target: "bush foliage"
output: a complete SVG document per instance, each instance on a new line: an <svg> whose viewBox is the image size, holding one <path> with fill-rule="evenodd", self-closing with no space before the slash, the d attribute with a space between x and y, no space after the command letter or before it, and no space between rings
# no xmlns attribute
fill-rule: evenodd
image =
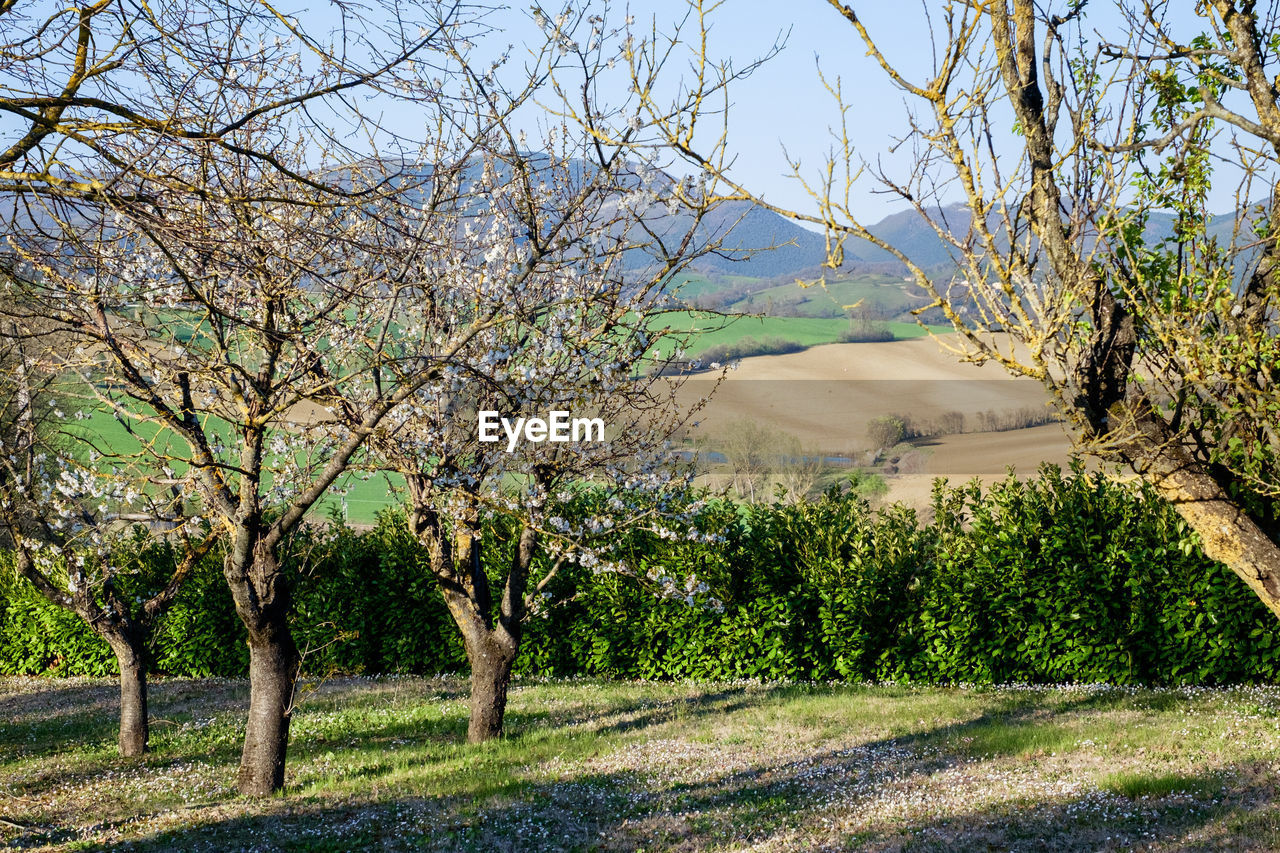
<svg viewBox="0 0 1280 853"><path fill-rule="evenodd" d="M1193 532L1150 492L1073 471L1044 467L1036 480L936 488L928 523L900 505L874 510L854 494L833 490L815 501L746 506L711 501L697 523L713 542L637 530L617 540L617 555L627 573L569 568L548 588L551 596L530 623L518 671L551 675L587 674L629 678L904 679L934 682L1080 682L1213 684L1280 680L1280 650L1274 618L1226 568L1201 556ZM464 652L419 549L399 518L388 514L374 530L314 529L292 544L289 563L311 579L297 588L295 620L307 672L433 673L465 670ZM208 559L155 632L152 670L175 675L240 675L247 670L247 650L215 557ZM107 675L115 665L109 650L82 624L6 573L0 587L0 672ZM484 540L495 563L511 545L511 531L496 520ZM166 553L155 546L138 557L162 564Z"/></svg>

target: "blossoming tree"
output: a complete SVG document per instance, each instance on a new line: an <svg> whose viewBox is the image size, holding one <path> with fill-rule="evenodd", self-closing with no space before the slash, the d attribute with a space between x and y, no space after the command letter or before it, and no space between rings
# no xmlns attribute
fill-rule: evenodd
<svg viewBox="0 0 1280 853"><path fill-rule="evenodd" d="M514 322L486 329L471 340L466 353L389 417L373 446L383 465L406 478L409 526L429 554L429 568L462 635L471 669L471 714L467 737L474 742L501 735L510 671L520 648L524 623L565 560L602 568L609 536L632 524L683 525L692 505L664 518L662 493L684 486L689 469L674 456L672 444L698 406L682 405L675 392L681 380L657 376L658 368L675 357L677 342L661 328L660 286L671 269L666 264L639 279L622 277L622 252L632 244L621 225L634 203L650 205L644 189L622 190L613 167L574 159L540 163L539 178L545 193L533 203L509 182L499 181L482 193L494 206L484 211L490 221L474 250L479 261L464 272L507 290L502 300L516 307ZM534 229L563 227L547 220L572 212L574 239L530 264L519 236L531 230L505 215L514 210L539 211ZM497 515L511 519L519 530L501 566L485 559L480 536L485 519ZM569 522L556 509L582 488L597 489L596 511ZM549 195L563 193L577 198L608 188L607 196L569 205ZM461 314L434 327L444 336ZM535 577L535 559L541 555L545 573ZM484 181L501 174L497 167L486 167ZM617 196L639 195L617 206Z"/></svg>
<svg viewBox="0 0 1280 853"><path fill-rule="evenodd" d="M226 361L249 354L239 324L246 321L259 336L278 336L274 324L248 320L254 311L287 302L288 283L264 301L202 304L193 291L228 272L217 249L221 235L193 220L235 192L239 206L221 203L222 217L236 220L226 239L270 242L263 226L281 207L376 195L325 164L359 160L371 142L393 146L398 141L359 107L382 98L417 107L429 102L439 38L479 31L454 4L335 6L333 33L258 0L186 0L157 6L110 0L0 5L0 214L11 243L5 250L7 284L17 287L4 301L12 357L36 370L81 371L85 390L100 390L98 403L146 437L132 459L94 460L85 446L43 447L32 429L37 386L9 387L12 470L5 481L10 539L25 575L48 597L81 613L117 649L122 671L122 751L135 752L146 743L145 667L138 653L145 624L155 618L209 543L206 537L178 541L184 505L163 494L195 499L196 471L210 475L230 435L226 423L204 436L198 399L182 400L193 376L183 359L216 358L208 338L222 336ZM168 527L179 569L157 597L130 611L118 592L128 572L105 557L125 522L145 520ZM274 399L268 375L280 366L254 364L238 378L259 400ZM240 785L247 793L271 788L272 771L252 770L247 758ZM282 727L255 713L251 743L269 744ZM245 415L256 430L277 413L268 407ZM256 263L260 274L279 257L264 249ZM287 355L288 345L273 339L276 355ZM282 279L298 281L303 262ZM62 303L39 302L62 291ZM274 608L270 594L254 607ZM429 124L431 108L414 110Z"/></svg>
<svg viewBox="0 0 1280 853"><path fill-rule="evenodd" d="M58 374L48 371L49 360L36 357L44 351L37 341L21 333L13 322L0 329L0 542L12 552L17 571L49 600L76 613L111 647L119 667L120 704L118 745L122 756L135 756L147 751L149 730L147 711L147 646L153 624L173 600L197 562L211 549L214 539L198 520L186 516L179 480L143 493L129 480L92 466L93 459L77 455L78 444L64 433L70 418L65 410L77 402L57 394ZM139 542L122 542L138 521L163 526L178 553L168 577L145 584L131 562Z"/></svg>
<svg viewBox="0 0 1280 853"><path fill-rule="evenodd" d="M550 81L551 108L566 120L545 130L534 155L515 132L496 133L455 177L461 183L451 194L467 201L459 223L437 219L436 227L462 237L438 242L450 251L437 259L447 285L434 294L467 294L467 304L423 316L433 338L451 339L482 302L470 295L479 292L509 308L511 321L481 330L445 369L389 416L372 445L383 467L403 475L407 486L409 526L429 554L428 566L462 635L471 670L470 741L482 741L502 734L507 691L526 621L565 562L609 569L608 545L628 525L686 529L697 504L667 500L666 494L687 484L689 469L677 460L671 444L701 404L680 404L677 380L658 376L677 357L680 338L661 319L671 304L665 290L690 262L719 246L703 221L720 200L704 180L674 180L663 171L638 104L652 96L667 57L659 44L634 38L627 27L609 34L602 16L537 16L548 37L543 69L529 78ZM645 53L648 73L624 104L609 106L593 93L595 84L616 66L620 75ZM476 115L514 115L509 105L529 98L529 88L510 92L472 76L464 101L481 106ZM504 515L517 531L501 560L480 542L485 519ZM595 490L592 510L570 521L556 510L584 488ZM671 116L687 110L689 93L668 108ZM704 89L702 97L723 89L727 77Z"/></svg>

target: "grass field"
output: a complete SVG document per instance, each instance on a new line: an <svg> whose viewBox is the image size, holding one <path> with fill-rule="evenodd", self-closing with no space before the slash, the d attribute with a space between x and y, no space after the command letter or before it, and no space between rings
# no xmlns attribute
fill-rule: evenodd
<svg viewBox="0 0 1280 853"><path fill-rule="evenodd" d="M759 289L724 305L727 313L756 313L773 314L777 309L789 315L819 317L828 316L833 312L843 315L848 307L857 304L876 307L891 314L905 311L912 302L910 294L916 290L900 276L880 274L864 274L847 278L803 286L793 281ZM680 298L691 302L703 296L744 286L760 286L765 283L761 279L739 276L719 276L712 278L697 274L686 274L674 294Z"/></svg>
<svg viewBox="0 0 1280 853"><path fill-rule="evenodd" d="M915 291L914 286L905 284L901 277L882 275L865 275L849 279L830 281L824 285L814 284L804 287L794 282L780 285L755 292L730 304L726 310L732 312L772 314L778 308L786 306L786 312L806 316L825 316L837 311L843 316L848 307L858 304L869 308L874 307L889 314L894 314L907 310L911 303L908 287Z"/></svg>
<svg viewBox="0 0 1280 853"><path fill-rule="evenodd" d="M697 273L682 273L668 291L684 300L693 300L700 296L740 285L756 283L761 279L749 276L727 275L718 275L713 278Z"/></svg>
<svg viewBox="0 0 1280 853"><path fill-rule="evenodd" d="M335 511L357 526L376 523L377 514L384 509L397 503L403 478L395 474L360 475L349 474L340 478L335 487L312 511L312 517L326 517ZM130 434L116 418L107 412L99 411L90 414L84 421L74 422L73 431L89 439L99 451L109 451L126 456L139 452L142 442L136 435ZM163 452L167 442L175 448L182 447L172 435L155 440L162 433L152 424L141 424L136 427L145 440L154 442L157 449ZM185 470L185 466L175 462L173 467L180 473ZM270 486L271 478L269 472L265 478L266 486Z"/></svg>
<svg viewBox="0 0 1280 853"><path fill-rule="evenodd" d="M618 683L587 681L517 683L512 693L507 740L480 746L465 746L465 683L456 679L333 679L306 694L295 717L286 794L263 802L235 797L232 786L247 693L243 681L160 681L153 689L153 753L140 761L114 757L114 685L105 681L0 680L0 846L25 850L239 851L456 850L492 851L1135 850L1280 850L1280 688L1156 690L1105 687L978 689L782 685Z"/></svg>
<svg viewBox="0 0 1280 853"><path fill-rule="evenodd" d="M654 325L668 326L679 331L696 333L688 348L691 357L714 346L735 343L747 337L759 339L775 337L809 346L838 342L841 334L850 328L849 320L845 318L791 317L757 317L753 316L723 317L703 312L681 311L662 315ZM917 324L905 322L889 322L884 324L899 339L912 339L926 336L929 332ZM953 331L949 328L936 327L935 331L942 333Z"/></svg>

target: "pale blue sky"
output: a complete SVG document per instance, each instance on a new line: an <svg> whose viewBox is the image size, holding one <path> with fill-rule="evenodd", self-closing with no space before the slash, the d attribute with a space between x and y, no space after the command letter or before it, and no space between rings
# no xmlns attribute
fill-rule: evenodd
<svg viewBox="0 0 1280 853"><path fill-rule="evenodd" d="M852 107L851 129L856 150L868 160L883 159L895 177L907 174L910 151L894 157L887 153L895 137L905 132L904 93L896 89L870 57L854 29L824 0L724 0L712 15L711 56L735 59L739 66L767 52L780 33L788 33L785 50L746 80L737 82L732 91L730 147L737 157L733 175L757 192L785 208L813 209L799 183L787 177L783 147L802 162L808 175L816 173L832 143L827 129L837 120L837 108L818 80L818 65L833 79L839 76ZM924 9L939 22L944 0L848 0L893 60L922 80L932 66L932 51ZM498 50L509 41L518 45L538 41L526 1L492 10L486 20L507 31L482 43L481 51ZM656 19L659 30L667 32L689 9L685 0L651 0L627 3L617 0L608 8L608 19L616 24L629 12L641 22ZM315 36L335 28L339 19L333 0L286 0L279 8L298 17ZM851 201L858 217L871 223L904 206L875 191L878 184L865 179ZM1095 0L1089 5L1090 25L1116 30L1115 0ZM410 124L422 118L411 111L389 105L385 119L408 137L422 132ZM1187 41L1200 29L1187 0L1174 0L1179 35ZM1232 204L1230 180L1221 180L1210 208L1225 212ZM387 3L401 3L409 16L424 8L413 0L383 0ZM376 19L381 3L369 3L360 12ZM0 123L0 138L24 129ZM1060 10L1068 0L1043 0L1043 4ZM577 0L598 10L601 0ZM542 0L549 11L561 0ZM514 61L508 70L518 73L520 64Z"/></svg>
<svg viewBox="0 0 1280 853"><path fill-rule="evenodd" d="M895 87L867 52L855 29L825 0L793 0L787 4L761 0L725 0L712 15L711 52L715 58L733 57L739 65L768 51L780 33L787 35L783 52L733 88L731 116L731 147L737 156L734 174L750 187L780 205L809 210L813 207L801 186L788 176L783 147L812 174L821 166L831 145L829 129L838 119L836 105L818 80L819 65L830 80L840 76L846 98L853 107L850 127L857 150L868 160L881 160L895 176L906 176L910 152L888 153L893 141L905 133L907 94ZM940 26L943 0L877 0L870 2L848 0L891 59L923 81L934 64L926 13ZM618 20L629 11L641 21L653 18L664 31L689 10L685 0L651 0L611 6L610 19ZM906 206L877 190L879 185L869 178L862 181L852 201L857 216L871 223ZM1113 1L1097 0L1089 5L1089 28L1100 28L1117 40L1125 35ZM1171 6L1176 35L1188 40L1202 27L1187 4L1177 0ZM513 29L509 35L517 41L528 17L526 6L517 6L491 19ZM1233 182L1222 180L1210 207L1217 211L1231 208ZM1044 4L1060 12L1066 0L1045 0Z"/></svg>
<svg viewBox="0 0 1280 853"><path fill-rule="evenodd" d="M836 105L819 80L819 64L829 78L841 77L846 97L857 105L853 126L857 148L869 157L886 156L894 137L904 131L904 94L893 86L870 57L856 31L823 0L795 0L789 4L757 0L726 0L708 17L712 23L709 52L714 59L731 58L738 67L767 53L780 36L786 39L785 49L747 79L736 82L732 89L730 147L736 157L734 175L768 199L784 206L810 208L811 204L801 185L789 176L784 149L810 172L819 168L832 144L829 127L838 120ZM921 4L915 0L855 4L870 29L884 39L887 52L922 71L930 67L930 55ZM652 18L665 33L690 9L685 0L651 0L611 7L610 19L620 19L630 10L639 24ZM901 207L876 194L868 181L859 199L859 214L875 220ZM512 26L513 35L522 30L523 6L494 19Z"/></svg>

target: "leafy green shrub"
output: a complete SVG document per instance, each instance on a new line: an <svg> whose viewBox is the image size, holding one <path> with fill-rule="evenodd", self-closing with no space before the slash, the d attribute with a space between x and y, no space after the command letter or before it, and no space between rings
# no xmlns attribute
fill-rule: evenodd
<svg viewBox="0 0 1280 853"><path fill-rule="evenodd" d="M887 415L874 418L869 421L866 428L867 437L873 449L881 450L893 447L903 441L907 434L906 425L901 418L891 415Z"/></svg>
<svg viewBox="0 0 1280 853"><path fill-rule="evenodd" d="M1274 680L1280 672L1280 655L1260 638L1274 634L1274 619L1228 569L1201 556L1193 531L1149 490L1132 488L1087 475L1077 465L1066 476L1056 467L1044 466L1038 479L1024 483L1010 477L983 495L975 485L935 497L935 524L942 533L933 578L918 615L921 632L930 642L909 675L928 680L1149 683L1209 683Z"/></svg>
<svg viewBox="0 0 1280 853"><path fill-rule="evenodd" d="M95 634L84 621L69 611L50 603L24 580L20 582L11 578L0 582L0 675L75 675L106 676L116 673L116 660L108 645Z"/></svg>
<svg viewBox="0 0 1280 853"><path fill-rule="evenodd" d="M975 482L958 488L936 486L930 522L899 506L873 510L855 490L830 490L818 500L745 506L712 499L699 508L693 537L636 529L615 536L611 557L626 569L608 572L565 563L548 586L529 622L517 671L547 675L588 674L627 678L911 679L934 682L1082 682L1208 684L1280 681L1280 647L1274 618L1227 568L1204 558L1185 522L1148 490L1088 475L1078 465L1066 472L1047 465L1029 482L1008 478L985 490ZM374 530L310 529L298 535L285 556L295 575L294 618L305 671L438 673L466 670L461 641L403 517L387 513ZM242 675L248 666L244 637L221 576L221 556L214 553L201 564L155 632L153 669L175 675ZM0 672L107 675L114 670L113 655L77 618L49 604L10 571L0 570ZM499 565L514 543L515 527L493 518L482 537L488 565ZM584 490L558 511L567 516L593 511L600 496ZM130 557L153 561L157 573L172 556L161 547Z"/></svg>

